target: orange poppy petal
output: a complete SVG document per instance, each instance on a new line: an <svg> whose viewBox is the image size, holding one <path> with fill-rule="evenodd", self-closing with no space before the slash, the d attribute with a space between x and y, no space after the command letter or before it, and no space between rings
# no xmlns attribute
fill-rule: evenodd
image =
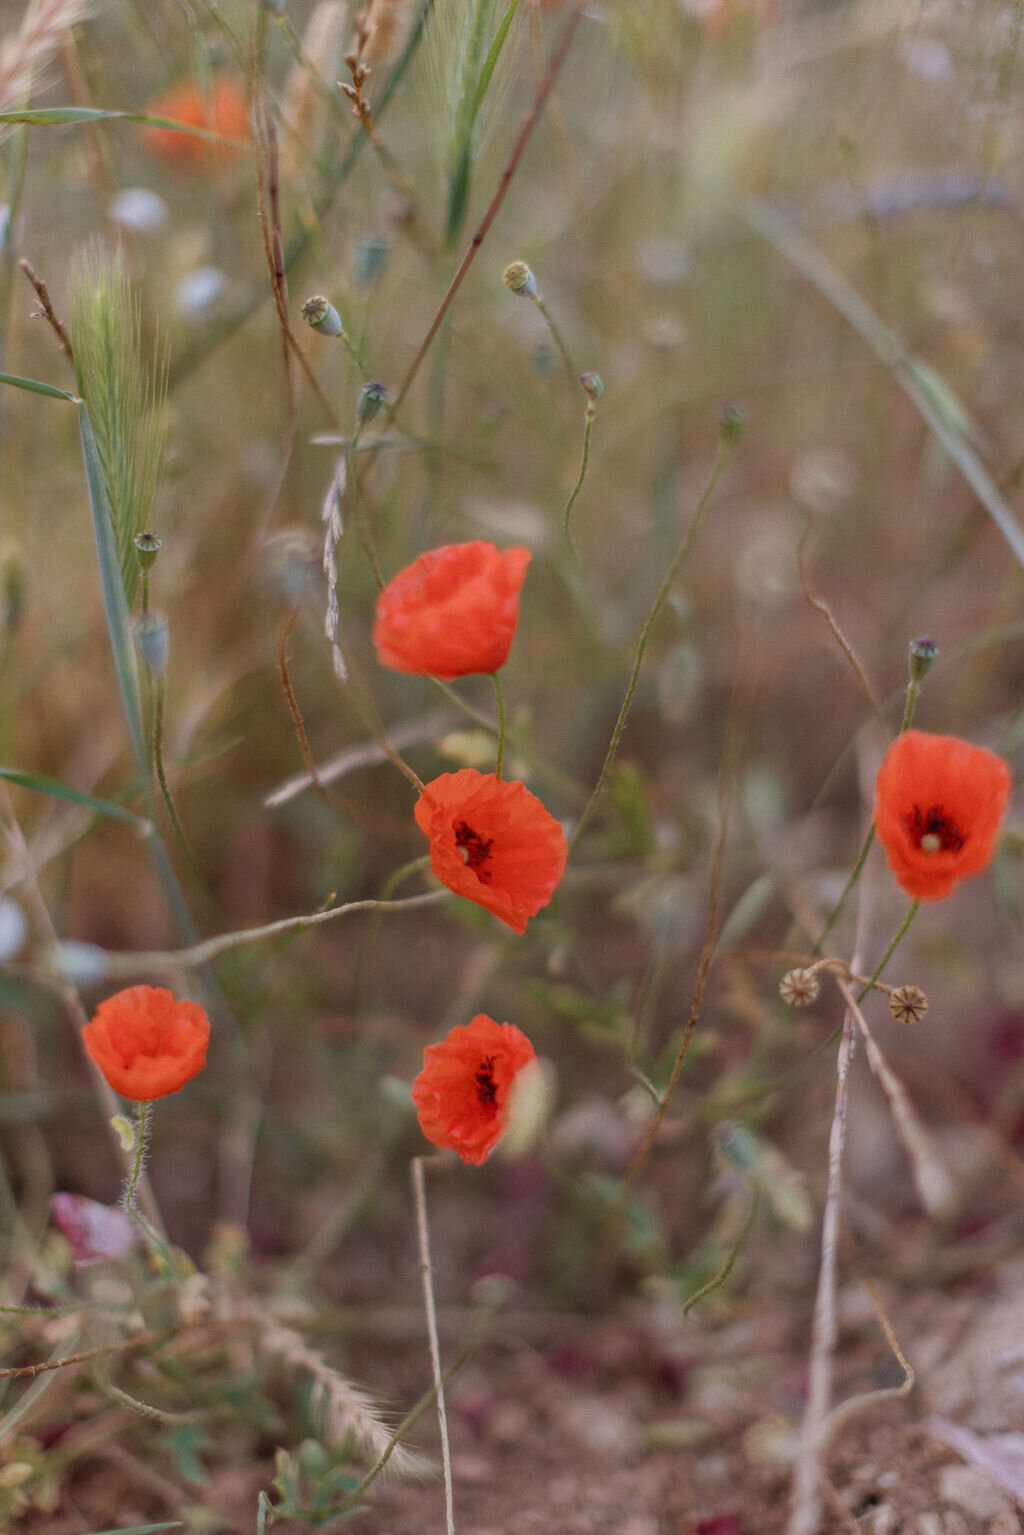
<svg viewBox="0 0 1024 1535"><path fill-rule="evenodd" d="M203 1008L194 1002L176 999L168 989L140 985L126 989L105 1000L81 1033L85 1049L111 1086L124 1097L138 1101L148 1101L177 1091L205 1065L211 1025Z"/></svg>
<svg viewBox="0 0 1024 1535"><path fill-rule="evenodd" d="M957 738L910 730L897 737L885 755L876 780L875 828L897 883L917 900L940 900L949 895L958 880L981 873L992 859L996 835L1009 797L1011 783L1008 765L996 755Z"/></svg>
<svg viewBox="0 0 1024 1535"><path fill-rule="evenodd" d="M436 876L453 891L485 907L519 933L525 932L528 919L548 904L564 870L567 855L566 840L560 824L520 781L507 781L469 768L441 776L425 786L415 808L416 821L429 839L431 866Z"/></svg>
<svg viewBox="0 0 1024 1535"><path fill-rule="evenodd" d="M510 1091L517 1073L535 1057L534 1047L522 1031L508 1022L500 1023L480 1013L468 1024L454 1027L443 1041L425 1048L423 1069L414 1081L412 1093L422 1131L428 1140L440 1148L455 1150L463 1160L476 1166L484 1161L504 1133Z"/></svg>
<svg viewBox="0 0 1024 1535"><path fill-rule="evenodd" d="M378 596L373 639L380 663L400 672L436 676L445 681L464 675L496 672L506 661L518 623L520 593L532 552L521 546L502 551L487 541L474 541L430 550L395 576Z"/></svg>

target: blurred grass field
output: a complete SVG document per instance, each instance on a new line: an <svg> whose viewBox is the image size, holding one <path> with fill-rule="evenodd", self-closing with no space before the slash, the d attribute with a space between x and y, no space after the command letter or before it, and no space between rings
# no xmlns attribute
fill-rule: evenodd
<svg viewBox="0 0 1024 1535"><path fill-rule="evenodd" d="M551 1067L546 1129L521 1156L430 1173L435 1279L448 1364L495 1300L481 1279L504 1274L509 1335L544 1353L564 1318L593 1400L618 1318L659 1337L641 1421L691 1421L685 1379L669 1380L667 1335L779 1316L794 1358L806 1354L835 1085L833 1050L811 1059L844 1015L837 990L802 1014L779 1007L779 975L812 950L868 827L875 768L903 713L909 641L927 634L940 645L914 721L1020 759L1024 337L1019 316L1021 4L764 0L519 1L471 132L453 58L469 16L493 43L505 6L374 2L367 14L369 134L342 92L360 13L340 0L103 1L3 0L0 63L0 370L102 403L104 375L127 388L126 417L158 482L144 524L161 539L148 597L170 636L165 688L139 660L146 752L159 691L167 785L185 840L133 754L110 639L75 404L0 385L0 764L40 782L0 785L5 844L0 930L0 1229L6 1306L6 1363L14 1368L96 1347L99 1360L0 1383L0 1512L9 1528L71 1535L174 1519L195 1530L386 1526L353 1496L390 1430L430 1385L407 1164L426 1151L408 1092L426 1046L479 1010L518 1023ZM139 1254L87 1268L50 1210L55 1192L116 1206L126 1169L77 1040L72 985L86 1013L120 984L98 951L171 951L216 935L391 894L390 876L424 852L409 785L375 747L376 717L420 777L493 764L494 736L428 681L380 668L370 641L376 586L358 537L353 474L387 578L435 545L481 538L534 551L504 688L510 715L505 776L523 778L571 834L601 772L646 618L739 411L745 424L651 635L614 767L555 898L520 938L454 895L422 910L359 914L233 949L210 965L134 975L208 1000L215 1034L206 1073L157 1108L149 1174L169 1232L196 1272L168 1276ZM860 1060L852 1078L842 1264L880 1279L895 1304L994 1275L1020 1256L1024 1072L1021 847L1013 812L991 872L918 915L887 978L926 989L930 1016L912 1033L872 1001L872 1026L950 1170L957 1196L939 1219L922 1212L885 1099ZM736 1513L718 1535L783 1530L792 1447L725 1470L734 1503L636 1501L636 1535L672 1535ZM828 947L873 969L907 909L876 848ZM502 204L408 393L392 408L453 275L489 205L566 26L577 29ZM227 146L145 125L183 81L202 96L230 80L258 129ZM349 459L337 556L342 684L324 634L323 505ZM88 387L88 302L74 293L113 281L123 334ZM703 956L711 965L680 1081L643 1168L623 1181L676 1062ZM443 1528L440 1488L429 1483L393 1512L391 1534ZM45 778L154 820L166 865L138 829L46 790ZM526 261L573 362L569 371L540 309L501 282L511 261ZM580 468L587 398L572 373L602 376L569 543L562 524ZM40 277L79 357L76 379L19 261ZM341 314L345 344L302 324L302 302L321 293ZM390 400L349 449L365 382L383 383ZM266 257L277 240L287 268L285 344ZM455 691L493 723L490 681L468 678ZM519 1496L511 1485L485 1517L515 1530ZM148 470L121 462L129 520ZM341 1402L351 1373L387 1411ZM798 1432L804 1382L774 1405ZM430 1407L410 1438L435 1455ZM16 122L69 107L96 120ZM486 1345L466 1377L488 1394ZM394 899L439 888L418 870ZM748 1412L760 1420L771 1393L751 1383ZM454 1409L456 1435L472 1420L468 1386ZM729 1269L684 1324L681 1307Z"/></svg>

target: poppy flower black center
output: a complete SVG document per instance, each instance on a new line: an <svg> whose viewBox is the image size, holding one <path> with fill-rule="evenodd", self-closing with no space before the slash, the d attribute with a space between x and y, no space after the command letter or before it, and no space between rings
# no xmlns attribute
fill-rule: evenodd
<svg viewBox="0 0 1024 1535"><path fill-rule="evenodd" d="M497 1088L493 1078L494 1062L494 1057L485 1057L481 1062L475 1076L479 1101L483 1104L495 1104Z"/></svg>
<svg viewBox="0 0 1024 1535"><path fill-rule="evenodd" d="M957 824L942 805L933 805L925 808L915 805L912 811L903 815L902 820L914 844L925 852L958 851L964 846L964 837Z"/></svg>
<svg viewBox="0 0 1024 1535"><path fill-rule="evenodd" d="M491 871L487 866L490 860L494 840L485 838L469 826L466 821L462 820L454 826L456 845L461 849L466 865L471 868L481 882L488 882L491 877Z"/></svg>

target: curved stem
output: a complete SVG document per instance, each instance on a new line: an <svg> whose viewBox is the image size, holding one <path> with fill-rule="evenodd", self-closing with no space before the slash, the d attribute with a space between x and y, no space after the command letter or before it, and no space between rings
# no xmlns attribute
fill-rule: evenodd
<svg viewBox="0 0 1024 1535"><path fill-rule="evenodd" d="M578 378L578 371L562 334L539 292L531 295L533 302L544 318L566 367L574 383Z"/></svg>
<svg viewBox="0 0 1024 1535"><path fill-rule="evenodd" d="M582 488L589 464L590 442L595 411L592 402L588 402L586 413L581 464L577 479L569 498L563 516L563 531L571 549L575 550L572 538L570 524L571 511Z"/></svg>
<svg viewBox="0 0 1024 1535"><path fill-rule="evenodd" d="M864 1000L887 966L889 961L908 929L919 908L920 900L916 898L912 903L902 923L890 943L878 965L858 995L857 999L858 1003Z"/></svg>
<svg viewBox="0 0 1024 1535"><path fill-rule="evenodd" d="M506 711L504 695L500 672L496 670L491 675L496 694L498 713L498 737L495 768L495 774L499 779L502 775L506 736Z"/></svg>
<svg viewBox="0 0 1024 1535"><path fill-rule="evenodd" d="M836 922L850 893L857 884L874 840L875 831L873 823L868 831L854 867L812 951L812 956L817 957L821 952L826 939ZM919 697L922 679L912 677L907 688L906 701L899 734L905 733L911 726Z"/></svg>
<svg viewBox="0 0 1024 1535"><path fill-rule="evenodd" d="M627 689L597 783L581 815L569 844L569 853L571 857L600 797L611 770L624 730L637 685L647 644L655 621L681 568L693 546L720 478L733 454L735 441L723 432L720 436L713 467L690 524L665 575L642 627Z"/></svg>

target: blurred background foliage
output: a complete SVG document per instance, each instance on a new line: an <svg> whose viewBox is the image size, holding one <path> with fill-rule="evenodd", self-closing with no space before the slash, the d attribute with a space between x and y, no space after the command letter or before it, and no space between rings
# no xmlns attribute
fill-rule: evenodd
<svg viewBox="0 0 1024 1535"><path fill-rule="evenodd" d="M394 425L384 413L367 429L360 484L387 575L439 543L482 537L534 550L506 681L509 764L570 827L599 774L643 620L712 468L723 404L741 402L748 426L691 556L655 627L612 781L554 902L519 940L469 905L339 922L232 953L217 963L218 1026L207 1072L158 1113L151 1174L174 1239L196 1258L244 1229L248 1283L348 1307L416 1296L405 1164L424 1149L406 1091L426 1045L479 1009L517 1022L558 1074L544 1149L436 1181L438 1289L453 1302L487 1271L508 1273L536 1303L595 1308L624 1286L669 1284L681 1300L722 1268L756 1186L765 1196L730 1291L810 1273L832 1082L826 1065L769 1085L808 1059L841 1016L830 992L807 1014L779 1014L780 952L807 952L857 855L877 757L901 715L908 640L927 632L941 645L917 721L1020 756L1022 567L949 449L975 455L1012 509L1024 464L1024 355L1018 289L1021 204L1018 5L774 0L604 0L585 5L570 55L496 220ZM105 2L62 39L31 103L140 113L178 82L231 77L275 123L289 315L324 401L284 357L257 216L264 143L189 161L128 120L9 128L3 142L2 367L74 390L76 384L16 262L28 258L65 319L75 261L122 257L148 376L167 375L164 468L147 521L162 540L151 599L170 627L163 742L169 780L196 870L162 825L196 925L205 936L384 892L391 872L423 852L408 785L386 761L367 760L366 694L421 776L489 762L488 738L425 680L383 672L368 643L375 587L344 502L339 567L340 642L354 685L338 685L323 632L322 511L365 379L397 391L496 184L568 9L524 0L473 116L473 59L449 73L458 9L440 3L385 101L417 10L399 5L365 86L377 142L369 144L338 87L355 19L343 4ZM46 984L50 936L24 886L31 863L60 938L143 951L181 943L142 837L71 803L10 786L5 891L30 917L0 981L7 1264L73 1290L68 1253L46 1224L54 1189L115 1202L121 1177L72 1032ZM108 643L74 408L8 388L0 394L1 761L144 812ZM933 1012L914 1039L883 1017L877 1032L962 1173L962 1204L943 1234L1001 1217L1007 1188L981 1184L966 1127L980 1116L1017 1169L1024 1025L1019 841L1009 837L993 878L920 915L894 975L926 986ZM938 1239L913 1208L899 1145L866 1077L851 1131L850 1181L884 1219L920 1229L912 1260L934 1272ZM664 1133L609 1247L608 1210L677 1050L709 921L724 921L694 1046ZM576 365L604 377L570 550L561 519L580 464L585 404L536 308L501 285L510 260L527 260ZM283 651L315 761L352 754L323 792L282 790L305 768L279 672ZM882 952L903 903L874 854L866 873L868 951ZM302 327L299 307L322 292L343 316L348 346ZM315 1448L277 1470L295 1500L303 1476L345 1477ZM272 1391L245 1444L282 1443ZM710 907L709 873L724 814L720 911ZM893 1228L865 1224L880 1261L894 1260ZM490 718L490 684L478 678L461 691ZM184 1479L198 1446L180 1431L173 1447ZM837 927L835 952L850 953L853 911ZM492 40L503 7L476 6ZM4 3L4 30L15 34L23 8Z"/></svg>

